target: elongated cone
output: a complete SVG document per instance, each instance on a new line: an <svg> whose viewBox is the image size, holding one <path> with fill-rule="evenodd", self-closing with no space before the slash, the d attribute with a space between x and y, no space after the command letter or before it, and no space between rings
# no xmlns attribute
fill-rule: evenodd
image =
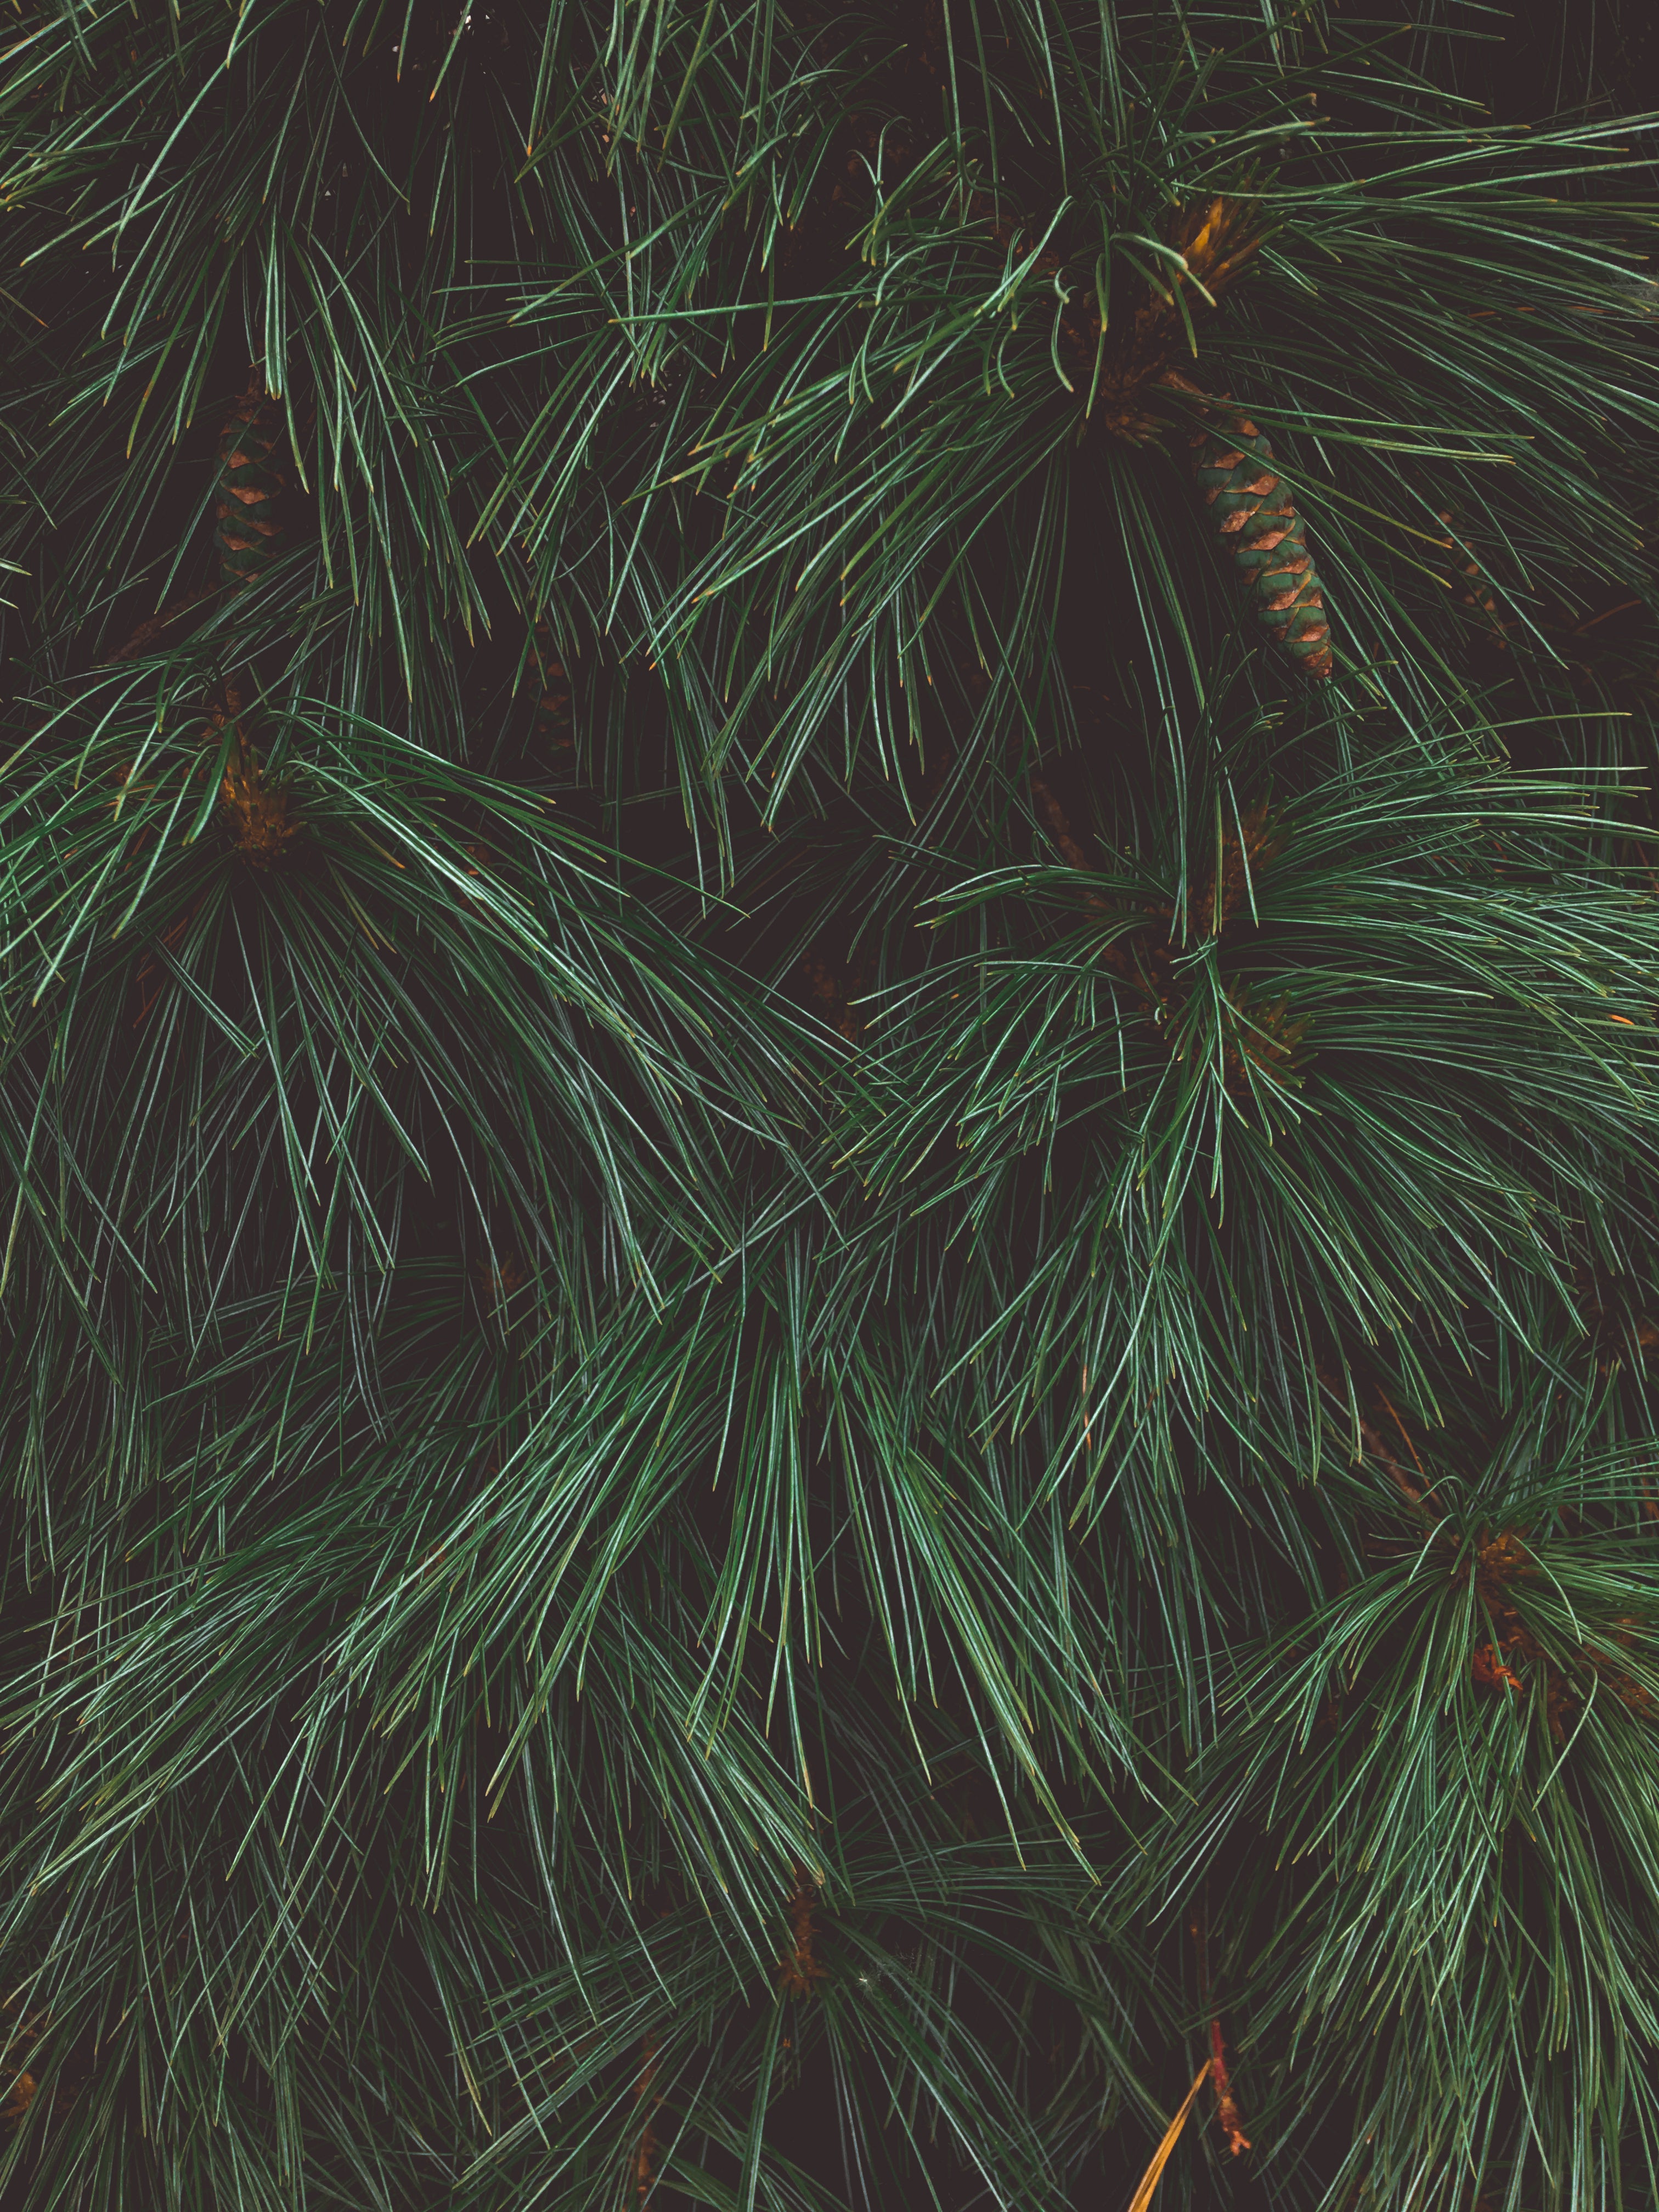
<svg viewBox="0 0 1659 2212"><path fill-rule="evenodd" d="M272 564L282 532L276 509L288 480L273 459L283 438L283 413L264 396L262 379L256 370L225 425L219 443L219 479L215 503L214 544L219 559L221 588L234 592L258 580Z"/></svg>
<svg viewBox="0 0 1659 2212"><path fill-rule="evenodd" d="M1195 438L1197 483L1253 599L1259 619L1296 661L1304 677L1321 680L1331 675L1334 663L1320 583L1290 489L1273 470L1269 441L1244 416L1229 413L1218 425Z"/></svg>

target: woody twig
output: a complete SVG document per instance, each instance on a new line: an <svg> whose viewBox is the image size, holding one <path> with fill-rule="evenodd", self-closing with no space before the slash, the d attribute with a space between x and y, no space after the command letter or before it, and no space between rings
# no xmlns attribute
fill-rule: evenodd
<svg viewBox="0 0 1659 2212"><path fill-rule="evenodd" d="M635 2089L636 2108L642 2110L643 2118L630 2160L636 2199L642 2203L650 2194L656 2180L656 2163L662 2147L652 2124L663 2100L654 2094L660 2039L648 2034L641 2040L641 2071Z"/></svg>
<svg viewBox="0 0 1659 2212"><path fill-rule="evenodd" d="M780 1985L785 1994L801 1998L811 1996L816 1981L823 1978L826 1969L814 1954L815 1924L814 1917L817 1901L817 1888L805 1868L796 1866L795 1882L786 1905L792 1936L790 1947L775 1966Z"/></svg>
<svg viewBox="0 0 1659 2212"><path fill-rule="evenodd" d="M1213 2008L1207 1957L1207 1908L1201 1898L1188 1927L1195 1948L1200 2009L1208 2017L1211 2054L1209 2071L1216 2094L1216 2121L1227 2140L1231 2154L1236 2158L1252 2147L1243 2130L1238 2104L1231 2083L1220 2017Z"/></svg>

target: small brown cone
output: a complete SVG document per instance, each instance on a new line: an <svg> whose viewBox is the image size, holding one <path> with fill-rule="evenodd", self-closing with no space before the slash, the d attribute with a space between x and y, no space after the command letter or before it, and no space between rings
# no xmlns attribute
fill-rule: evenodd
<svg viewBox="0 0 1659 2212"><path fill-rule="evenodd" d="M253 866L267 870L281 858L289 842L303 826L299 817L290 809L288 784L268 779L258 750L247 740L240 721L236 721L231 757L221 783L221 808L231 828L237 851ZM221 727L240 712L240 700L234 690L227 693L228 713L216 715L213 722Z"/></svg>

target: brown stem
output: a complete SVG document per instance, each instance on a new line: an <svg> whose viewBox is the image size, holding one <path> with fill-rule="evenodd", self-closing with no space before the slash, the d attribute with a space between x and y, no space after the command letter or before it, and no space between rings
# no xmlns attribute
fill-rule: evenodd
<svg viewBox="0 0 1659 2212"><path fill-rule="evenodd" d="M646 2035L641 2044L641 2072L635 2087L636 2106L645 2106L645 2100L651 2098L632 2158L636 2197L642 2203L651 2191L655 2178L655 2160L662 2147L651 2122L662 2100L651 2094L658 2073L656 2062L660 2039L653 2035Z"/></svg>
<svg viewBox="0 0 1659 2212"><path fill-rule="evenodd" d="M1038 810L1060 853L1069 866L1083 872L1092 872L1095 864L1088 852L1071 830L1068 818L1047 780L1036 769L1030 775L1030 788ZM1099 915L1112 912L1110 902L1095 890L1084 891L1081 902L1086 909Z"/></svg>
<svg viewBox="0 0 1659 2212"><path fill-rule="evenodd" d="M1217 2121L1228 2140L1231 2153L1235 2158L1251 2147L1249 2139L1243 2134L1238 2106L1230 2082L1224 2054L1224 2045L1219 2017L1212 2017L1210 2026L1212 2052L1211 2071L1217 2094Z"/></svg>
<svg viewBox="0 0 1659 2212"><path fill-rule="evenodd" d="M792 1942L790 1949L776 1964L781 1987L785 1993L799 1998L811 1995L815 1981L823 1977L826 1970L814 1956L814 1916L817 1892L806 1869L797 1866L795 1884L785 1907L791 1924Z"/></svg>
<svg viewBox="0 0 1659 2212"><path fill-rule="evenodd" d="M1231 2087L1225 2058L1225 2047L1218 2014L1213 2010L1207 1959L1207 1905L1201 1895L1188 1928L1195 1948L1200 2011L1209 2015L1209 2033L1212 2055L1209 2069L1216 2093L1216 2118L1227 2139L1231 2154L1236 2157L1252 2146L1243 2132L1238 2105Z"/></svg>
<svg viewBox="0 0 1659 2212"><path fill-rule="evenodd" d="M1033 772L1030 779L1030 789L1057 847L1070 866L1087 871L1091 866L1089 856L1071 831L1068 819L1048 782L1039 773Z"/></svg>
<svg viewBox="0 0 1659 2212"><path fill-rule="evenodd" d="M1424 1485L1409 1474L1389 1450L1378 1429L1362 1418L1358 1423L1361 1440L1367 1453L1387 1473L1407 1499L1426 1521L1438 1521L1442 1512ZM1401 1434L1414 1462L1417 1458L1403 1425L1385 1397L1382 1401Z"/></svg>
<svg viewBox="0 0 1659 2212"><path fill-rule="evenodd" d="M192 608L216 594L217 586L206 586L180 598L141 623L118 652L112 656L110 665L132 659L147 650L155 639Z"/></svg>

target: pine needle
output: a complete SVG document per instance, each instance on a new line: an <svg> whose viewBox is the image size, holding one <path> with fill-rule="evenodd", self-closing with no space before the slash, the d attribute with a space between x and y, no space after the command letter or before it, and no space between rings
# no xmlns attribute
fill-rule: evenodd
<svg viewBox="0 0 1659 2212"><path fill-rule="evenodd" d="M1212 2068L1207 2060L1194 2079L1183 2103L1172 2118L1127 2208L1127 2212L1147 2212L1164 2170L1181 2136L1192 2106Z"/></svg>

